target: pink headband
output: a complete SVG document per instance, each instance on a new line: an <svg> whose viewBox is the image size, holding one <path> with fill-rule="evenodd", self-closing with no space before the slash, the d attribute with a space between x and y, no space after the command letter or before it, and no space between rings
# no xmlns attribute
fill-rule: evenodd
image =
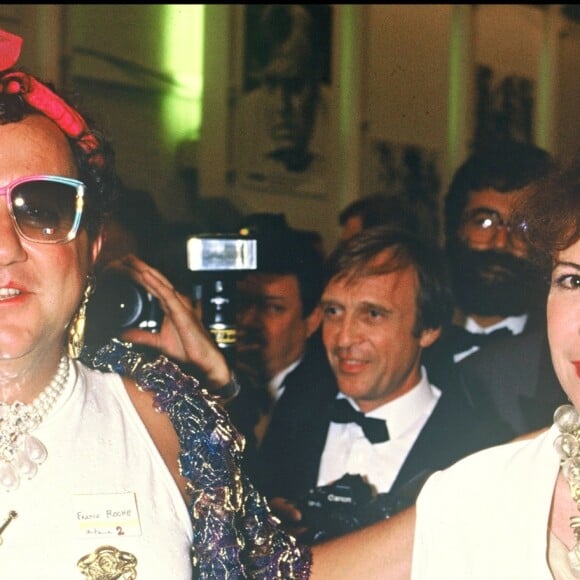
<svg viewBox="0 0 580 580"><path fill-rule="evenodd" d="M90 154L99 148L99 144L96 138L91 132L87 124L81 115L50 89L33 76L23 72L7 72L15 65L19 58L23 41L19 36L0 29L0 93L21 95L28 105L42 113L55 122L66 135L77 140L85 153ZM95 159L96 163L101 163Z"/></svg>

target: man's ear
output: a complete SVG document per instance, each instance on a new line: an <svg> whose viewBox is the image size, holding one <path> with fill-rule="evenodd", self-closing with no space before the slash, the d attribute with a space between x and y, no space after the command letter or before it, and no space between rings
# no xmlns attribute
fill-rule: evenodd
<svg viewBox="0 0 580 580"><path fill-rule="evenodd" d="M422 348L426 348L432 345L440 336L442 330L440 326L436 328L426 328L421 332L420 341L419 343Z"/></svg>
<svg viewBox="0 0 580 580"><path fill-rule="evenodd" d="M318 304L311 313L306 319L307 331L307 336L310 337L317 330L321 323L322 319L322 309Z"/></svg>

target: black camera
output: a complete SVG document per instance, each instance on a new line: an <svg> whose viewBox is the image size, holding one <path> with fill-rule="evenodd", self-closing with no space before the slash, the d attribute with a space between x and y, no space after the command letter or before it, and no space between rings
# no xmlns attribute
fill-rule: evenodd
<svg viewBox="0 0 580 580"><path fill-rule="evenodd" d="M385 493L375 494L372 487L359 475L346 474L334 483L324 486L310 489L305 496L294 502L303 515L300 523L308 529L300 539L304 542L311 544L339 536L392 516L415 503L417 495L430 472L424 471L393 493Z"/></svg>
<svg viewBox="0 0 580 580"><path fill-rule="evenodd" d="M200 301L204 326L209 330L219 348L229 357L236 340L235 310L236 280L245 272L257 269L257 240L253 238L226 234L204 234L189 237L187 244L187 265L194 277L194 300Z"/></svg>
<svg viewBox="0 0 580 580"><path fill-rule="evenodd" d="M112 337L118 336L119 332L129 328L139 328L153 332L159 332L163 319L163 313L157 299L136 283L125 273L112 269L98 273L95 282L95 290L87 306L87 317L86 340L88 344L97 344L106 342Z"/></svg>
<svg viewBox="0 0 580 580"><path fill-rule="evenodd" d="M236 279L242 272L257 269L257 242L253 238L230 234L203 234L188 237L186 244L186 262L182 266L187 275L192 301L201 301L204 325L212 334L218 346L226 351L236 343L234 300ZM95 290L87 306L86 342L90 345L101 345L128 328L138 328L154 332L159 332L163 319L163 312L157 299L130 278L128 274L111 268L98 274L95 281Z"/></svg>

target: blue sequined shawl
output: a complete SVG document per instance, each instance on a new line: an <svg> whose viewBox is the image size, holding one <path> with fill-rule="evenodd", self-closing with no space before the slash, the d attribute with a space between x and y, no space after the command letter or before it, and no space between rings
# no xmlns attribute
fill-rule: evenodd
<svg viewBox="0 0 580 580"><path fill-rule="evenodd" d="M270 511L265 500L256 490L240 468L244 445L243 437L238 433L218 401L204 390L196 379L182 373L178 366L162 356L149 363L127 343L114 340L107 345L93 352L85 351L80 359L91 368L132 377L141 389L155 391L155 407L160 411L167 412L179 437L181 450L179 461L182 475L188 479L189 507L193 529L193 539L191 554L195 578L212 580L249 578L256 579L308 579L312 560L310 548L299 544L279 527L279 522Z"/></svg>

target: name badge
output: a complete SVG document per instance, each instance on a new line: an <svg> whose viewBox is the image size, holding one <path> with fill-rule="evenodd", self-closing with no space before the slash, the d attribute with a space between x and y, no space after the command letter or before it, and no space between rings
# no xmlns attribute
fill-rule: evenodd
<svg viewBox="0 0 580 580"><path fill-rule="evenodd" d="M121 493L74 495L73 500L74 519L78 530L81 537L108 536L138 536L142 534L135 496L133 492Z"/></svg>

